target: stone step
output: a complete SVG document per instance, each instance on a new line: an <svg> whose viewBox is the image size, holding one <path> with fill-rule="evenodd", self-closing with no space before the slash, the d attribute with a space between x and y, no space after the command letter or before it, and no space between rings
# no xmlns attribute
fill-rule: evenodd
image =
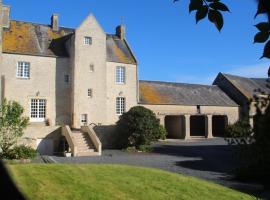
<svg viewBox="0 0 270 200"><path fill-rule="evenodd" d="M95 150L94 149L86 148L79 148L76 150L80 153L87 152L95 152Z"/></svg>
<svg viewBox="0 0 270 200"><path fill-rule="evenodd" d="M94 153L95 153L95 148L92 142L90 137L89 137L87 133L82 132L78 130L73 130L72 132L72 136L74 139L76 143L78 154L88 156L92 156L89 154Z"/></svg>
<svg viewBox="0 0 270 200"><path fill-rule="evenodd" d="M80 152L76 154L78 155L76 156L80 157L93 156L99 156L98 152Z"/></svg>

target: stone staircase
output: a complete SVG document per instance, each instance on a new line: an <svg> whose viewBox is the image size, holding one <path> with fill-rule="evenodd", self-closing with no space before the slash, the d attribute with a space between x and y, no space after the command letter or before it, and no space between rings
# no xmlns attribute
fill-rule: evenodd
<svg viewBox="0 0 270 200"><path fill-rule="evenodd" d="M93 143L92 142L88 134L79 130L72 130L72 135L75 141L77 148L77 155L75 156L93 156L98 155L98 154Z"/></svg>

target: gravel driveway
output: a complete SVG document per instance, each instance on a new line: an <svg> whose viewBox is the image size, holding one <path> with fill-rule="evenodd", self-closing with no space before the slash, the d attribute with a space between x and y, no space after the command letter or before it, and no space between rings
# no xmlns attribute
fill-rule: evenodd
<svg viewBox="0 0 270 200"><path fill-rule="evenodd" d="M197 177L215 182L232 188L254 194L259 192L262 189L260 185L248 184L240 183L232 180L232 171L237 165L237 160L235 157L235 147L227 145L227 142L221 138L216 138L212 139L199 139L186 141L180 140L171 140L157 143L153 145L154 152L150 153L130 153L118 150L104 150L101 157L72 157L68 158L60 157L52 157L57 163L97 163L124 164L129 165L151 167L166 170L171 172L180 173Z"/></svg>

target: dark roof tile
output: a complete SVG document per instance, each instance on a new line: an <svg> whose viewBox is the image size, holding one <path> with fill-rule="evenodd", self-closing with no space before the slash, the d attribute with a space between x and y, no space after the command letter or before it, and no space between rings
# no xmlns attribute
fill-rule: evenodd
<svg viewBox="0 0 270 200"><path fill-rule="evenodd" d="M228 80L244 95L248 98L252 98L255 94L256 95L258 90L260 90L266 93L266 94L270 94L270 88L267 87L267 78L250 78L233 75L227 74L222 73L223 76Z"/></svg>
<svg viewBox="0 0 270 200"><path fill-rule="evenodd" d="M69 56L65 44L75 32L75 29L69 28L60 27L58 32L52 31L52 28L48 25L38 24L34 23L11 20L10 24L10 28L4 28L3 35L3 52L8 53L42 56L65 57ZM136 64L136 60L129 47L125 40L121 40L115 35L107 34L107 61L111 62L115 62L131 64Z"/></svg>
<svg viewBox="0 0 270 200"><path fill-rule="evenodd" d="M228 97L220 88L216 86L200 85L195 84L175 83L166 82L150 81L141 81L139 86L140 90L140 104L147 104L164 105L162 104L171 105L196 105L217 106L239 106L235 102Z"/></svg>

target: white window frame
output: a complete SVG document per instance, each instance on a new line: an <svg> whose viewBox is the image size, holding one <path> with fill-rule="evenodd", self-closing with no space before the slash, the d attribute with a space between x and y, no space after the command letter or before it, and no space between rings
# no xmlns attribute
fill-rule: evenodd
<svg viewBox="0 0 270 200"><path fill-rule="evenodd" d="M81 114L81 118L80 121L82 125L87 125L88 121L88 115L86 114Z"/></svg>
<svg viewBox="0 0 270 200"><path fill-rule="evenodd" d="M92 98L93 96L93 91L90 87L87 91L87 94L88 98Z"/></svg>
<svg viewBox="0 0 270 200"><path fill-rule="evenodd" d="M46 99L36 98L31 98L30 101L30 122L44 122L46 119L47 100Z"/></svg>
<svg viewBox="0 0 270 200"><path fill-rule="evenodd" d="M116 113L117 115L121 115L125 112L126 106L126 98L122 97L117 97L116 100Z"/></svg>
<svg viewBox="0 0 270 200"><path fill-rule="evenodd" d="M29 79L30 77L30 62L20 61L18 63L17 61L16 77L22 79Z"/></svg>
<svg viewBox="0 0 270 200"><path fill-rule="evenodd" d="M124 66L117 66L116 69L115 74L115 78L116 84L125 84L126 78L126 70Z"/></svg>
<svg viewBox="0 0 270 200"><path fill-rule="evenodd" d="M92 45L92 37L88 36L85 36L84 39L84 45Z"/></svg>

